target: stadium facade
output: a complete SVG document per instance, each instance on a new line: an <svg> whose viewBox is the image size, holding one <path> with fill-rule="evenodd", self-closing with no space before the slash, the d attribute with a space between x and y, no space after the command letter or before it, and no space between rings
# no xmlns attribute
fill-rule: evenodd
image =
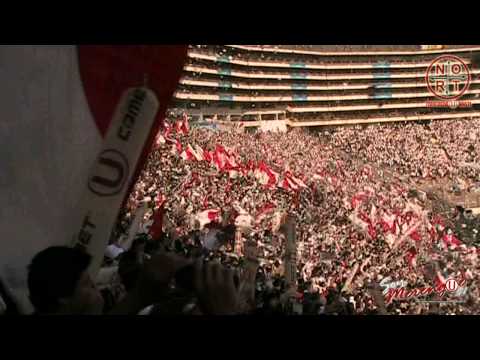
<svg viewBox="0 0 480 360"><path fill-rule="evenodd" d="M382 45L324 46L320 45L288 46L208 45L192 45L180 84L175 96L175 108L186 110L195 121L216 120L221 123L232 124L239 121L246 127L279 128L378 123L385 122L472 118L480 116L480 67L474 65L480 54L480 45L433 46L405 45L392 46ZM431 102L440 100L428 88L426 75L431 65L439 56L452 55L462 60L468 68L469 86L460 99L470 104L467 108L445 100L442 107L431 106Z"/></svg>

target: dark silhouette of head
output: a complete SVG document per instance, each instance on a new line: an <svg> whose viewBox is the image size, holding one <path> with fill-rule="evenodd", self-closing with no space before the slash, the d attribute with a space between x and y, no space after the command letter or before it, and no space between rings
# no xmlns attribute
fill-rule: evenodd
<svg viewBox="0 0 480 360"><path fill-rule="evenodd" d="M87 272L88 267L91 261L91 256L77 249L66 247L51 247L37 254L33 259L28 269L28 286L30 294L30 299L37 312L41 314L51 314L60 313L81 314L100 313L103 307L103 300L98 290L96 289Z"/></svg>

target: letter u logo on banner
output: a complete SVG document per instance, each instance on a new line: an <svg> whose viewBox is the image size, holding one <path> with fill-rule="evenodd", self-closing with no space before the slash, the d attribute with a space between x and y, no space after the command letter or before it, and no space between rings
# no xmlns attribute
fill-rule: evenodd
<svg viewBox="0 0 480 360"><path fill-rule="evenodd" d="M99 196L112 196L118 194L122 189L129 174L129 170L128 161L123 154L116 150L110 149L101 153L97 161L95 174L89 179L88 188L95 194Z"/></svg>

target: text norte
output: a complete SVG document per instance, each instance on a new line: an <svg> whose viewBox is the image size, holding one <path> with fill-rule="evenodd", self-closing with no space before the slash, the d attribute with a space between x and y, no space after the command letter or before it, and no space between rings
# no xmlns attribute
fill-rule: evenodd
<svg viewBox="0 0 480 360"><path fill-rule="evenodd" d="M445 283L436 285L435 287L430 286L422 288L419 288L408 290L404 287L394 288L389 288L385 296L386 302L390 303L394 300L402 300L416 298L430 295L434 293L442 297L448 292L452 293L465 286L466 279L462 279L458 281L454 279L448 279ZM458 285L450 288L449 285L453 281Z"/></svg>

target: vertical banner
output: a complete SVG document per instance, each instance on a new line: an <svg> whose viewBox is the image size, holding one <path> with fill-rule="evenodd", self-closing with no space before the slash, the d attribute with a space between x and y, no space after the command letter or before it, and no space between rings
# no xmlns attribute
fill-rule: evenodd
<svg viewBox="0 0 480 360"><path fill-rule="evenodd" d="M73 246L81 249L92 255L93 259L90 269L91 273L94 277L101 265L105 249L112 230L116 222L118 214L133 178L137 163L141 155L158 111L159 104L155 95L150 89L138 87L130 89L125 92L121 99L104 140L103 146L88 177L84 195L81 199L80 208L82 212L81 222L78 226L73 238Z"/></svg>
<svg viewBox="0 0 480 360"><path fill-rule="evenodd" d="M235 235L234 253L238 256L242 256L243 254L243 238L242 233L241 231L237 229Z"/></svg>
<svg viewBox="0 0 480 360"><path fill-rule="evenodd" d="M249 312L254 310L255 306L255 296L256 276L259 265L257 244L253 240L249 240L245 242L245 267L241 282L240 291L242 303L242 311Z"/></svg>
<svg viewBox="0 0 480 360"><path fill-rule="evenodd" d="M285 267L285 275L287 286L287 290L285 299L288 312L294 314L301 314L303 308L301 304L299 304L296 297L297 293L297 266L296 259L297 255L296 246L296 225L293 219L290 217L287 218L286 237Z"/></svg>
<svg viewBox="0 0 480 360"><path fill-rule="evenodd" d="M286 235L286 241L285 264L285 275L287 282L288 287L293 291L296 291L297 280L296 269L296 230L295 223L290 219L288 219Z"/></svg>
<svg viewBox="0 0 480 360"><path fill-rule="evenodd" d="M154 241L158 241L163 232L163 220L165 215L164 213L164 209L166 198L162 195L160 193L158 202L159 204L159 208L154 212L152 225L149 230L150 235Z"/></svg>

